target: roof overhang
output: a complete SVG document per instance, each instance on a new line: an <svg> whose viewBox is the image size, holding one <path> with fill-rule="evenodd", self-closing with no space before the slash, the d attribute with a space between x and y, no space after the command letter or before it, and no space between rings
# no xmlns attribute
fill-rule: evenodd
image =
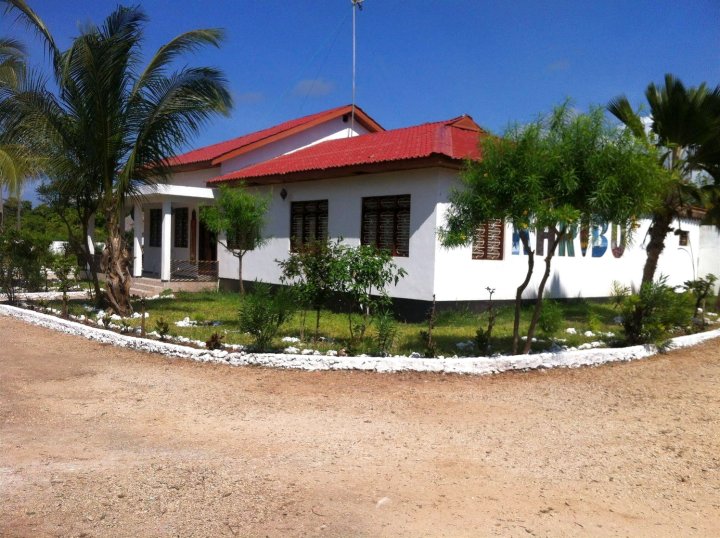
<svg viewBox="0 0 720 538"><path fill-rule="evenodd" d="M179 198L202 200L214 200L216 193L215 189L208 187L197 187L168 184L156 184L154 185L147 185L143 186L138 189L138 194L140 198L146 201L150 201L154 199Z"/></svg>
<svg viewBox="0 0 720 538"><path fill-rule="evenodd" d="M354 165L318 170L310 170L283 174L233 179L207 184L213 187L218 187L222 185L236 185L241 183L247 185L267 185L358 176L398 171L433 168L444 168L454 170L461 170L465 161L451 158L445 155L435 154L426 157L394 161Z"/></svg>

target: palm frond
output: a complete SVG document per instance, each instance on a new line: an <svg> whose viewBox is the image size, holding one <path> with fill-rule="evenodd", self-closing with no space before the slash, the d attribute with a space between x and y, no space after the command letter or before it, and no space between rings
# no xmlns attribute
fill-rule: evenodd
<svg viewBox="0 0 720 538"><path fill-rule="evenodd" d="M18 20L22 21L27 26L33 28L37 33L41 35L52 58L54 66L57 66L60 56L60 52L51 33L48 28L42 20L28 4L23 0L0 0L0 4L4 4L4 13L16 12Z"/></svg>
<svg viewBox="0 0 720 538"><path fill-rule="evenodd" d="M143 72L138 79L132 92L133 97L152 81L165 75L165 71L175 58L183 54L195 51L207 45L219 47L220 43L224 37L224 31L220 29L199 29L186 32L176 37L166 44L161 47L150 61Z"/></svg>
<svg viewBox="0 0 720 538"><path fill-rule="evenodd" d="M629 128L633 135L642 140L647 141L647 135L641 117L632 108L628 100L625 96L620 96L611 100L607 106L607 110L620 121Z"/></svg>

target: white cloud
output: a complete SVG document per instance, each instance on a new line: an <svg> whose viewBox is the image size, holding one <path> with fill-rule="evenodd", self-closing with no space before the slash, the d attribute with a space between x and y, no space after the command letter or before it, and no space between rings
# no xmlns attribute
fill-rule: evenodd
<svg viewBox="0 0 720 538"><path fill-rule="evenodd" d="M335 84L331 81L320 78L316 79L307 79L299 81L296 85L293 91L294 95L315 97L327 95L333 92L335 88Z"/></svg>
<svg viewBox="0 0 720 538"><path fill-rule="evenodd" d="M252 104L261 102L265 100L265 95L261 92L245 92L235 96L235 102L239 104Z"/></svg>
<svg viewBox="0 0 720 538"><path fill-rule="evenodd" d="M551 72L564 71L568 70L571 64L570 64L569 60L565 59L560 59L548 65L546 69Z"/></svg>

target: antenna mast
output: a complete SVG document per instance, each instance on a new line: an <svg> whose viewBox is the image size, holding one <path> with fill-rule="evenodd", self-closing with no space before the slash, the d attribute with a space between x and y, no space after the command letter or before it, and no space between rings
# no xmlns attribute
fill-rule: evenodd
<svg viewBox="0 0 720 538"><path fill-rule="evenodd" d="M353 13L352 22L352 90L351 121L351 132L348 136L352 136L352 132L354 132L355 112L356 86L356 13L358 10L362 11L362 2L365 0L351 0Z"/></svg>

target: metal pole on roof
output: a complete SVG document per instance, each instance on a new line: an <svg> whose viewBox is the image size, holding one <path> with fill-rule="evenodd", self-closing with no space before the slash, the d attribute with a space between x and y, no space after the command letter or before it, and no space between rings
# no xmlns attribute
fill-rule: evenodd
<svg viewBox="0 0 720 538"><path fill-rule="evenodd" d="M352 94L351 117L351 132L347 135L352 137L352 132L354 132L355 110L356 82L356 11L362 10L362 2L365 0L351 0L353 13L352 24L352 41L353 39L352 48Z"/></svg>

